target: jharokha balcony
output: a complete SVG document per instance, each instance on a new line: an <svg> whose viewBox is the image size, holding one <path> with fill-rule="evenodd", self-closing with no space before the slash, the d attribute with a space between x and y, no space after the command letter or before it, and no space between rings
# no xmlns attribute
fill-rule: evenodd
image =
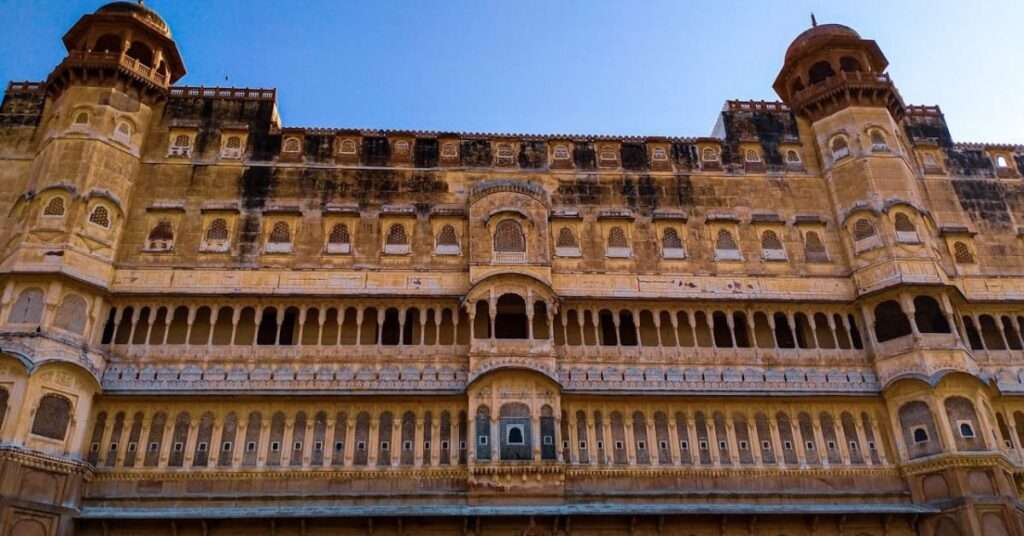
<svg viewBox="0 0 1024 536"><path fill-rule="evenodd" d="M125 74L137 80L150 84L159 88L166 88L171 84L169 74L149 66L142 61L122 52L103 52L70 50L65 60L50 75L51 81L60 76L65 76L70 72L89 72L95 70L115 70L121 74Z"/></svg>

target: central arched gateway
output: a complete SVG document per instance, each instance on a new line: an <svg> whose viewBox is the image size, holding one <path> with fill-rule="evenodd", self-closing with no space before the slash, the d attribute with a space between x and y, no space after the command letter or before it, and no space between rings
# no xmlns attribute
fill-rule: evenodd
<svg viewBox="0 0 1024 536"><path fill-rule="evenodd" d="M559 425L556 416L561 414L560 397L560 386L549 377L535 371L521 368L505 368L492 371L476 379L468 390L470 413L475 416L471 424L471 458L477 463L558 461Z"/></svg>

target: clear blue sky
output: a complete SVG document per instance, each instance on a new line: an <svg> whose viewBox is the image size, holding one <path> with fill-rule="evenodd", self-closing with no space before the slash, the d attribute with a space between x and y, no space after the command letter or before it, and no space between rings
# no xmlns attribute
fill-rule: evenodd
<svg viewBox="0 0 1024 536"><path fill-rule="evenodd" d="M399 1L281 0L147 0L171 25L190 73L179 84L277 87L281 114L285 125L545 133L598 133L696 136L709 134L725 99L776 99L771 86L789 42L809 25L809 13L814 10L820 22L844 23L878 42L890 61L890 71L907 103L941 105L955 140L1024 143L1024 1L866 0L847 2L801 0L768 2L655 0ZM0 80L41 80L64 55L60 37L79 16L100 6L103 0L0 0L5 25L0 33Z"/></svg>

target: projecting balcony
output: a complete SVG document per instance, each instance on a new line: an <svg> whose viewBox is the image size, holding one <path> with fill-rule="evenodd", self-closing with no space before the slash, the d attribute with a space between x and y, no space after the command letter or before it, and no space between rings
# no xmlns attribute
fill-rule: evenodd
<svg viewBox="0 0 1024 536"><path fill-rule="evenodd" d="M117 52L96 52L70 51L61 64L55 69L54 73L67 69L114 69L160 88L167 88L170 83L169 75L159 71L126 54Z"/></svg>
<svg viewBox="0 0 1024 536"><path fill-rule="evenodd" d="M840 71L824 80L797 91L792 96L791 107L795 110L806 110L818 116L823 110L832 109L834 105L856 101L875 103L888 107L900 116L905 107L900 96L888 74L856 71L851 72Z"/></svg>

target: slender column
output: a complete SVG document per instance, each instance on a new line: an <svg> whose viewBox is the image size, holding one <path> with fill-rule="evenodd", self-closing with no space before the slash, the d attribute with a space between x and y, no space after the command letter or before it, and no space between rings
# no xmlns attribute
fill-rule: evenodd
<svg viewBox="0 0 1024 536"><path fill-rule="evenodd" d="M833 414L833 425L835 430L836 438L842 462L845 465L850 465L852 461L849 449L849 440L846 436L845 430L842 424L842 415L838 415Z"/></svg>
<svg viewBox="0 0 1024 536"><path fill-rule="evenodd" d="M621 348L622 344L621 338L620 325L621 318L620 317L620 312L617 310L612 312L613 324L615 328L616 338L616 347Z"/></svg>
<svg viewBox="0 0 1024 536"><path fill-rule="evenodd" d="M240 307L234 307L232 314L232 320L231 337L229 343L231 345L236 345L237 329L239 321L240 321L241 309Z"/></svg>
<svg viewBox="0 0 1024 536"><path fill-rule="evenodd" d="M335 457L337 454L333 444L338 440L335 438L336 430L336 415L328 415L325 429L323 449L324 454L323 459L323 465L327 467L333 466Z"/></svg>
<svg viewBox="0 0 1024 536"><path fill-rule="evenodd" d="M687 429L688 446L691 457L691 462L695 465L701 465L701 460L699 442L696 430L696 422L694 417L695 413L688 410Z"/></svg>
<svg viewBox="0 0 1024 536"><path fill-rule="evenodd" d="M426 330L427 311L428 310L424 309L419 312L418 318L420 326L419 336L419 340L418 344L422 346L426 344L426 336L425 338ZM435 339L439 334L439 332L436 328L434 333ZM436 312L433 316L436 318L437 317Z"/></svg>
<svg viewBox="0 0 1024 536"><path fill-rule="evenodd" d="M729 339L731 347L735 348L738 347L737 341L735 339L734 328L735 330L734 322L734 318L732 312L723 312L726 319L726 323L728 330Z"/></svg>
<svg viewBox="0 0 1024 536"><path fill-rule="evenodd" d="M813 433L819 460L822 466L829 466L831 462L829 460L827 444L824 438L819 416L809 411Z"/></svg>
<svg viewBox="0 0 1024 536"><path fill-rule="evenodd" d="M527 340L534 340L533 322L534 316L534 312L533 303L527 302L525 310L527 318Z"/></svg>
<svg viewBox="0 0 1024 536"><path fill-rule="evenodd" d="M377 325L376 335L376 339L375 343L378 348L382 346L383 323L384 323L386 316L386 308L383 313L379 310L375 311L375 318Z"/></svg>
<svg viewBox="0 0 1024 536"><path fill-rule="evenodd" d="M356 313L356 320L357 324L356 329L356 345L363 345L362 336L362 328L364 317L364 307L358 307Z"/></svg>
<svg viewBox="0 0 1024 536"><path fill-rule="evenodd" d="M634 309L632 312L635 333L635 337L637 342L638 347L642 346L642 342L640 326L640 315L638 310Z"/></svg>
<svg viewBox="0 0 1024 536"><path fill-rule="evenodd" d="M425 438L425 425L422 414L417 413L415 417L415 423L413 443L414 463L415 467L422 467L424 461L423 458L423 445Z"/></svg>
<svg viewBox="0 0 1024 536"><path fill-rule="evenodd" d="M899 297L900 303L909 321L914 339L919 341L920 337L920 332L916 320L916 310L911 296L907 293L900 293Z"/></svg>
<svg viewBox="0 0 1024 536"><path fill-rule="evenodd" d="M295 423L294 418L290 415L286 417L281 449L280 465L283 467L290 465L294 452L293 444L295 439L294 429Z"/></svg>
<svg viewBox="0 0 1024 536"><path fill-rule="evenodd" d="M763 466L763 459L761 445L762 438L758 432L756 416L746 412L745 419L747 430L748 444L754 464L759 467Z"/></svg>
<svg viewBox="0 0 1024 536"><path fill-rule="evenodd" d="M137 325L138 320L141 315L142 306L137 308L133 309L133 313L130 320L130 327L128 340L127 344L132 344L134 340L134 336Z"/></svg>
<svg viewBox="0 0 1024 536"><path fill-rule="evenodd" d="M304 339L304 332L306 316L309 309L307 306L299 310L299 320L298 318L299 327L297 339L295 341L296 345L301 345Z"/></svg>
<svg viewBox="0 0 1024 536"><path fill-rule="evenodd" d="M194 461L194 455L198 437L198 432L201 422L201 415L197 416L197 420L191 420L188 430L184 447L182 468L192 468Z"/></svg>
<svg viewBox="0 0 1024 536"><path fill-rule="evenodd" d="M440 430L441 412L437 411L432 413L431 428L431 441L432 443L430 453L431 457L430 461L430 465L435 467L440 465L441 442L445 439L440 437ZM449 454L452 451L450 443L449 445Z"/></svg>
<svg viewBox="0 0 1024 536"><path fill-rule="evenodd" d="M598 440L595 429L594 420L592 413L588 411L587 414L588 418L587 419L586 426L588 459L590 465L595 465L599 463L597 451L595 442ZM593 455L588 455L593 451ZM575 448L579 448L577 444Z"/></svg>
<svg viewBox="0 0 1024 536"><path fill-rule="evenodd" d="M819 350L821 349L821 345L817 335L817 324L815 320L814 315L811 311L806 314L814 343L814 347Z"/></svg>
<svg viewBox="0 0 1024 536"><path fill-rule="evenodd" d="M186 347L191 347L191 333L195 319L197 311L197 307L193 305L188 307L187 322L187 326L185 339L185 343Z"/></svg>
<svg viewBox="0 0 1024 536"><path fill-rule="evenodd" d="M145 337L145 344L151 344L151 335L155 322L158 309L156 306L150 305L150 315Z"/></svg>
<svg viewBox="0 0 1024 536"><path fill-rule="evenodd" d="M948 416L944 408L935 399L930 399L926 401L936 419L936 423L939 429L938 433L942 440L944 448L947 452L954 453L959 451L956 444L950 425Z"/></svg>
<svg viewBox="0 0 1024 536"><path fill-rule="evenodd" d="M494 298L493 291L488 301L488 305L490 332L490 337L489 337L492 341L496 339L496 332L495 327L497 310L496 307L496 298Z"/></svg>
<svg viewBox="0 0 1024 536"><path fill-rule="evenodd" d="M792 338L794 342L795 349L800 350L801 348L798 335L797 326L795 318L795 314L791 311L787 311L786 313L788 327L790 331Z"/></svg>
<svg viewBox="0 0 1024 536"><path fill-rule="evenodd" d="M211 306L211 312L209 318L209 326L207 342L207 346L208 348L212 347L212 342L214 334L215 328L216 323L219 318L220 308L216 306Z"/></svg>
<svg viewBox="0 0 1024 536"><path fill-rule="evenodd" d="M775 461L780 467L785 467L786 463L785 458L785 454L777 419L770 416L767 416L771 444Z"/></svg>
<svg viewBox="0 0 1024 536"><path fill-rule="evenodd" d="M637 461L636 458L636 439L632 419L628 418L625 414L623 417L623 423L624 439L627 457L627 463L630 465L635 465Z"/></svg>
<svg viewBox="0 0 1024 536"><path fill-rule="evenodd" d="M774 313L768 312L766 315L770 329L771 338L772 342L772 348L776 349L780 348L776 335L776 326L774 317Z"/></svg>
<svg viewBox="0 0 1024 536"><path fill-rule="evenodd" d="M797 455L798 462L801 467L807 467L808 464L806 454L806 442L799 421L794 414L790 410L789 415L789 423L791 428L791 432L794 438L794 448Z"/></svg>
<svg viewBox="0 0 1024 536"><path fill-rule="evenodd" d="M240 467L242 464L243 457L246 447L245 441L247 436L248 418L243 419L239 417L239 424L236 433L236 439L237 443L233 448L231 467Z"/></svg>
<svg viewBox="0 0 1024 536"><path fill-rule="evenodd" d="M661 322L660 311L651 311L652 316L653 324L655 328L656 336L656 344L659 349L664 347L661 330Z"/></svg>
<svg viewBox="0 0 1024 536"><path fill-rule="evenodd" d="M563 451L568 450L569 458L567 462L574 465L579 464L578 447L578 433L575 413L570 411L566 411L566 417L568 421L566 425L568 432L568 437L562 439L563 441L568 443L568 449L561 449Z"/></svg>
<svg viewBox="0 0 1024 536"><path fill-rule="evenodd" d="M312 450L315 439L315 413L308 413L303 434L302 467L306 468L310 467L312 458Z"/></svg>
<svg viewBox="0 0 1024 536"><path fill-rule="evenodd" d="M398 320L399 324L398 333L398 341L400 345L408 345L410 341L406 341L404 336L405 334L404 327L407 316L408 308L403 306L398 312Z"/></svg>
<svg viewBox="0 0 1024 536"><path fill-rule="evenodd" d="M317 346L323 346L324 330L324 326L326 322L326 319L329 308L327 307L320 307L318 310L318 329ZM325 443L324 447L325 452L333 449L327 449L326 446L327 441L325 438Z"/></svg>
<svg viewBox="0 0 1024 536"><path fill-rule="evenodd" d="M705 421L708 437L708 448L712 464L717 467L721 465L720 452L719 450L717 430L713 412L709 412L705 411Z"/></svg>
<svg viewBox="0 0 1024 536"><path fill-rule="evenodd" d="M869 466L874 465L874 462L869 449L865 429L864 431L862 420L858 419L856 415L854 415L854 423L857 436L858 445L858 449L865 464Z"/></svg>
<svg viewBox="0 0 1024 536"><path fill-rule="evenodd" d="M169 328L172 322L174 314L174 308L168 307L166 312L164 316L164 327L163 331L161 344L166 346L168 337L170 330Z"/></svg>
<svg viewBox="0 0 1024 536"><path fill-rule="evenodd" d="M541 443L540 422L539 411L534 407L531 412L532 433L533 439L533 459L535 463L539 463L541 460ZM491 437L497 439L496 444L500 446L500 440L497 429ZM494 427L497 428L497 422L494 420ZM498 452L498 457L500 457L500 452Z"/></svg>
<svg viewBox="0 0 1024 536"><path fill-rule="evenodd" d="M261 420L260 425L260 432L256 448L256 465L260 468L265 467L267 458L269 451L269 440L272 423L272 413L269 420L263 418L263 413L261 412L260 416Z"/></svg>
<svg viewBox="0 0 1024 536"><path fill-rule="evenodd" d="M279 347L280 343L280 337L283 330L283 325L285 313L285 307L283 306L278 308L277 309L277 329L275 334L275 338L274 345Z"/></svg>
<svg viewBox="0 0 1024 536"><path fill-rule="evenodd" d="M599 327L600 323L599 311L595 310L591 310L591 318L593 330L594 334L595 346L600 346L602 343L600 336L600 331ZM581 344L585 344L585 338L581 330L581 337L584 340L581 340Z"/></svg>
<svg viewBox="0 0 1024 536"><path fill-rule="evenodd" d="M679 432L676 422L672 415L667 415L668 427L668 435L670 456L672 465L679 465L681 461L680 439Z"/></svg>
<svg viewBox="0 0 1024 536"><path fill-rule="evenodd" d="M222 449L224 422L226 416L215 416L213 422L213 426L210 445L208 447L208 467L211 466L215 467L219 465L219 460Z"/></svg>
<svg viewBox="0 0 1024 536"><path fill-rule="evenodd" d="M379 414L371 414L368 430L367 449L367 465L372 467L377 465L380 440L379 427Z"/></svg>
<svg viewBox="0 0 1024 536"><path fill-rule="evenodd" d="M728 445L728 450L730 454L731 461L733 465L740 465L739 454L739 447L735 429L735 424L733 419L730 419L727 414L725 417L726 430ZM749 436L749 426L748 428L748 438Z"/></svg>
<svg viewBox="0 0 1024 536"><path fill-rule="evenodd" d="M343 462L345 466L352 466L354 462L355 444L355 431L358 413L353 409L351 413L346 415L346 424L345 428L346 432L344 444ZM367 445L370 443L368 438Z"/></svg>

